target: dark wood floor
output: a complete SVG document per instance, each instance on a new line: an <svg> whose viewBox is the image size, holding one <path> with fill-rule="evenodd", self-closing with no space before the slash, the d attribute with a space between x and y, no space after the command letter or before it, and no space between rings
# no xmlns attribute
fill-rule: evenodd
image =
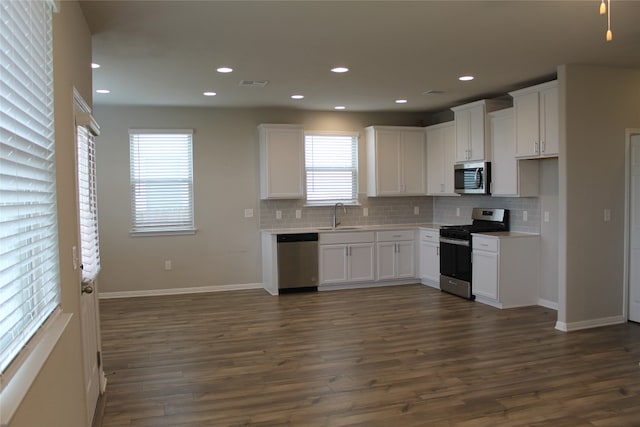
<svg viewBox="0 0 640 427"><path fill-rule="evenodd" d="M502 310L467 301L418 284L406 286L289 295L273 297L260 290L109 300L101 301L104 366L108 381L103 426L472 426L640 426L640 324L628 324L569 333L554 330L556 311L538 307Z"/></svg>

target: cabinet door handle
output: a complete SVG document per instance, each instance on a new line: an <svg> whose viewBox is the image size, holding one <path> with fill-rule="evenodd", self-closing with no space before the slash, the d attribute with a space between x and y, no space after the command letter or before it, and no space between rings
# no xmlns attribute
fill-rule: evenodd
<svg viewBox="0 0 640 427"><path fill-rule="evenodd" d="M438 245L436 248L436 255L438 255L439 257L440 253L440 248Z"/></svg>
<svg viewBox="0 0 640 427"><path fill-rule="evenodd" d="M536 140L536 142L534 142L534 153L539 153L539 144Z"/></svg>
<svg viewBox="0 0 640 427"><path fill-rule="evenodd" d="M540 148L541 153L544 153L546 150L546 143L543 139L540 144L541 150Z"/></svg>

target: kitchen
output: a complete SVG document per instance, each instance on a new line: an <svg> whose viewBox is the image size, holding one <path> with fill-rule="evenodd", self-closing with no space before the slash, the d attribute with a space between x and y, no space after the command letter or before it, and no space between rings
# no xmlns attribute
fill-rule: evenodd
<svg viewBox="0 0 640 427"><path fill-rule="evenodd" d="M97 100L93 111L103 130L99 145L100 219L104 257L100 291L117 295L145 294L182 287L183 292L211 286L223 289L257 288L262 286L259 229L272 227L277 209L295 218L296 202L259 202L257 126L262 123L296 123L308 128L364 132L368 125L427 126L435 123L432 116L414 112L314 112L282 107L276 108L257 107L245 110L199 107L110 106ZM500 199L482 196L400 198L391 200L367 199L371 219L383 218L382 211L394 212L395 220L419 223L462 223L470 218L471 208L479 206L504 207L514 212L512 224L522 226L526 231L545 233L544 212L550 212L550 236L557 236L557 257L550 251L542 251L550 263L557 262L558 275L542 281L551 284L540 297L558 305L558 320L568 329L586 327L621 320L623 313L624 286L621 242L624 237L624 128L640 128L636 88L640 86L637 69L605 65L595 66L561 62L555 70L562 89L560 117L561 143L559 160L539 160L542 172L541 198ZM146 239L129 239L128 129L142 127L196 128L194 166L198 233L194 236L157 237ZM64 29L57 27L57 33L69 34L67 46L82 45L75 53L58 45L57 50L68 63L88 62L87 43L89 33L82 13L69 2L63 2L59 21L70 25ZM81 395L75 377L70 380L60 376L69 372L59 350L53 355L40 380L51 378L66 386L70 396ZM67 214L61 228L61 246L72 246L75 204L66 193L62 193L59 210ZM20 415L41 413L55 418L54 411L42 410L38 397L43 386L40 381L25 401ZM64 170L73 170L71 150L63 147L59 152L61 188L73 188L73 179ZM81 74L85 79L88 73L61 68L57 76L66 76L59 85L67 85ZM72 282L70 251L61 250L63 277ZM68 332L63 342L67 354L77 354L77 337ZM56 406L72 412L75 400L61 393L55 400ZM611 208L611 222L602 223L602 209ZM84 97L91 98L90 84L83 84ZM318 207L321 217L329 223L330 213ZM172 269L164 270L165 260L172 260ZM253 209L254 216L244 217L245 209ZM366 170L361 168L361 182L365 182ZM68 300L74 291L62 290ZM413 214L415 205L419 207L419 219ZM74 312L75 305L64 302ZM521 219L527 211L527 224Z"/></svg>

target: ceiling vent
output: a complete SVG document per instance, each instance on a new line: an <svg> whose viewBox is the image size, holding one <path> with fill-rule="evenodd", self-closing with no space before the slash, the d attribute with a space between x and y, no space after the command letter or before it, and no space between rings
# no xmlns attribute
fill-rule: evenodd
<svg viewBox="0 0 640 427"><path fill-rule="evenodd" d="M446 91L434 89L430 89L422 93L424 95L435 95L442 94Z"/></svg>
<svg viewBox="0 0 640 427"><path fill-rule="evenodd" d="M241 80L239 84L239 86L244 87L265 87L269 82L270 81L264 80Z"/></svg>

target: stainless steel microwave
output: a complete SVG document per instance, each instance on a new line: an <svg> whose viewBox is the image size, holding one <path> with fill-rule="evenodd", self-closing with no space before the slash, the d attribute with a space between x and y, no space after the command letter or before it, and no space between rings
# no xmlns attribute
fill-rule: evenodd
<svg viewBox="0 0 640 427"><path fill-rule="evenodd" d="M454 192L461 194L490 194L491 172L491 162L474 162L472 163L463 163L454 165Z"/></svg>

